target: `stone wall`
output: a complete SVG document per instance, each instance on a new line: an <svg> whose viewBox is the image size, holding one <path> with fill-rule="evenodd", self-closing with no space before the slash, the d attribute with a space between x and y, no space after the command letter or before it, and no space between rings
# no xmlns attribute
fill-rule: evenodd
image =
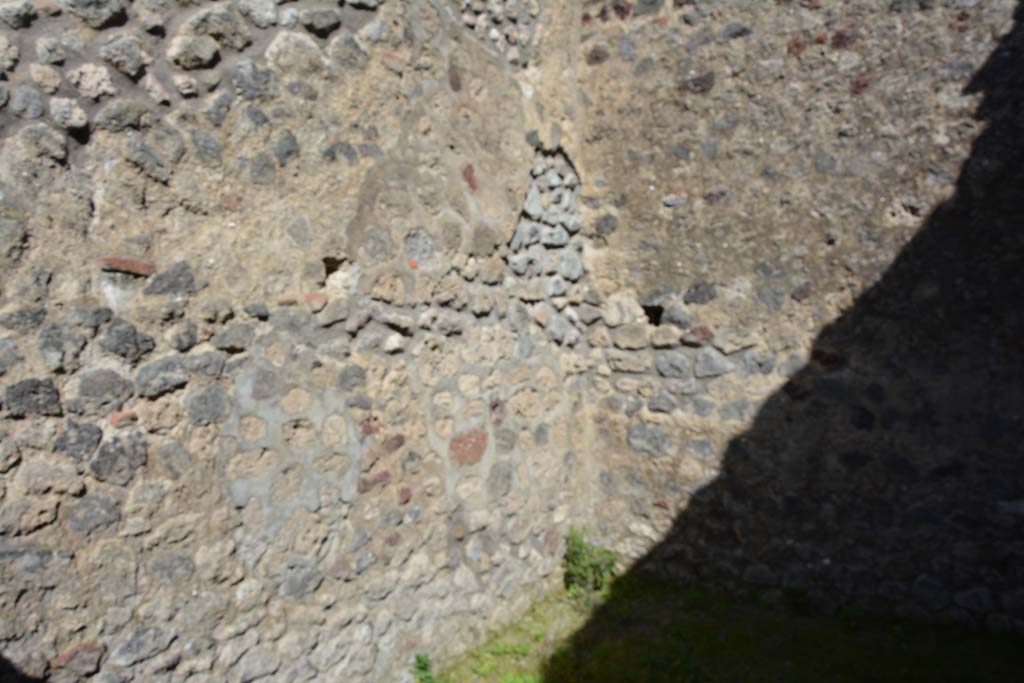
<svg viewBox="0 0 1024 683"><path fill-rule="evenodd" d="M581 524L632 562L648 553L676 574L707 566L708 580L833 590L836 576L779 572L773 543L722 558L722 546L680 561L674 526L730 468L732 444L755 424L763 402L816 364L841 373L816 378L856 421L834 427L867 452L899 436L920 452L921 423L907 418L875 432L863 426L887 419L845 357L814 352L817 334L878 280L935 202L948 195L977 125L962 87L1010 23L1011 3L765 3L752 10L746 2L272 2L25 2L0 2L0 200L2 432L0 459L0 653L30 675L59 680L401 680L417 651L443 657L463 651L555 584L568 525ZM850 447L824 444L829 460L798 469L811 501L817 475L846 481ZM999 597L953 617L1015 619L1009 574L984 584ZM913 565L885 574L896 585L942 572ZM912 606L936 602L904 587L888 589L891 602ZM855 573L878 559L871 544L843 559ZM975 575L957 578L947 593L977 588ZM799 561L813 564L826 549L811 543ZM880 594L857 588L837 603ZM821 508L802 509L811 528Z"/></svg>

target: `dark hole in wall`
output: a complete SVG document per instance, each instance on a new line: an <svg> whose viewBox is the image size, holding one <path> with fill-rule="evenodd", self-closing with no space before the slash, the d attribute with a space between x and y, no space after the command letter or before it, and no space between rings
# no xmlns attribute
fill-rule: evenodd
<svg viewBox="0 0 1024 683"><path fill-rule="evenodd" d="M648 305L642 307L649 323L655 326L660 325L664 309L662 306L656 305Z"/></svg>
<svg viewBox="0 0 1024 683"><path fill-rule="evenodd" d="M331 257L325 257L322 259L325 270L325 276L328 277L338 271L345 261L343 258Z"/></svg>

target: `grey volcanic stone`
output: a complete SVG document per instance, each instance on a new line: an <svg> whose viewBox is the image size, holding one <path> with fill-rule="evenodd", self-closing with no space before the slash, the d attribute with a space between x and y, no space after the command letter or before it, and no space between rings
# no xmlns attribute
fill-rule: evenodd
<svg viewBox="0 0 1024 683"><path fill-rule="evenodd" d="M307 30L321 38L325 38L329 35L341 25L341 17L340 13L337 9L330 7L313 7L300 10L299 17L300 22Z"/></svg>
<svg viewBox="0 0 1024 683"><path fill-rule="evenodd" d="M685 378L690 376L691 372L691 363L690 359L686 353L681 351L666 351L655 354L655 366L658 373L664 377L679 378Z"/></svg>
<svg viewBox="0 0 1024 683"><path fill-rule="evenodd" d="M665 308L661 319L662 323L672 324L682 329L688 329L692 324L692 320L680 304L672 304Z"/></svg>
<svg viewBox="0 0 1024 683"><path fill-rule="evenodd" d="M108 661L116 666L127 667L149 659L168 649L174 639L174 635L157 627L137 627L132 632L130 636L113 650Z"/></svg>
<svg viewBox="0 0 1024 683"><path fill-rule="evenodd" d="M191 130L190 136L198 157L202 162L212 165L219 165L222 160L223 149L221 144L216 137L205 131L197 130Z"/></svg>
<svg viewBox="0 0 1024 683"><path fill-rule="evenodd" d="M215 64L219 56L219 48L217 42L208 36L176 36L170 41L166 54L169 61L180 68L186 70L192 70L206 68Z"/></svg>
<svg viewBox="0 0 1024 683"><path fill-rule="evenodd" d="M697 356L695 366L695 374L697 378L711 378L720 376L731 373L735 370L735 365L716 351L712 349L706 348L700 351Z"/></svg>
<svg viewBox="0 0 1024 683"><path fill-rule="evenodd" d="M25 417L30 415L59 416L63 414L60 396L52 381L48 379L31 378L7 386L5 390L4 404L12 417Z"/></svg>
<svg viewBox="0 0 1024 683"><path fill-rule="evenodd" d="M284 130L272 144L272 150L279 163L282 167L286 166L289 161L298 156L300 150L298 143L293 133L289 130Z"/></svg>
<svg viewBox="0 0 1024 683"><path fill-rule="evenodd" d="M114 37L101 48L99 53L102 58L123 73L132 78L136 78L141 75L150 60L149 56L145 53L139 40L133 36L124 34Z"/></svg>
<svg viewBox="0 0 1024 683"><path fill-rule="evenodd" d="M196 344L198 340L198 330L195 324L190 321L184 321L176 326L172 331L170 341L173 347L178 351L183 353L193 348Z"/></svg>
<svg viewBox="0 0 1024 683"><path fill-rule="evenodd" d="M125 486L133 479L135 472L147 462L148 444L142 432L134 431L123 437L117 436L102 444L96 454L90 462L89 467L91 472L98 480L121 486Z"/></svg>
<svg viewBox="0 0 1024 683"><path fill-rule="evenodd" d="M196 282L190 267L187 262L177 262L168 269L153 276L143 293L147 295L184 295L191 294L197 291Z"/></svg>
<svg viewBox="0 0 1024 683"><path fill-rule="evenodd" d="M638 422L628 430L627 439L629 446L652 457L658 457L666 454L668 447L668 438L663 428L657 425L645 422Z"/></svg>
<svg viewBox="0 0 1024 683"><path fill-rule="evenodd" d="M54 450L68 456L77 461L85 461L93 454L102 439L102 429L90 423L68 419L64 430L58 437L54 445Z"/></svg>
<svg viewBox="0 0 1024 683"><path fill-rule="evenodd" d="M84 335L68 325L56 324L49 324L41 331L38 341L38 348L44 364L51 372L63 372L76 370L79 365L79 357L86 345L88 340Z"/></svg>
<svg viewBox="0 0 1024 683"><path fill-rule="evenodd" d="M219 377L222 373L224 369L226 359L226 355L222 352L218 351L211 351L187 357L184 362L186 367L190 372L214 378Z"/></svg>
<svg viewBox="0 0 1024 683"><path fill-rule="evenodd" d="M188 373L182 361L175 355L159 359L141 367L136 375L136 389L139 396L153 399L180 388L186 385L188 381Z"/></svg>
<svg viewBox="0 0 1024 683"><path fill-rule="evenodd" d="M76 396L68 401L68 408L72 413L88 415L106 415L121 408L124 403L133 393L133 387L131 383L113 370L105 369L101 369L87 372L78 377L78 391Z"/></svg>
<svg viewBox="0 0 1024 683"><path fill-rule="evenodd" d="M30 331L42 324L46 317L46 309L41 307L33 307L20 309L0 315L0 327L23 333Z"/></svg>
<svg viewBox="0 0 1024 683"><path fill-rule="evenodd" d="M17 85L11 90L8 108L14 114L26 119L38 119L45 115L47 109L46 98L40 90L26 82Z"/></svg>
<svg viewBox="0 0 1024 683"><path fill-rule="evenodd" d="M5 0L0 2L0 20L12 29L18 29L27 28L38 15L33 4L30 0Z"/></svg>
<svg viewBox="0 0 1024 683"><path fill-rule="evenodd" d="M251 32L240 14L231 6L226 4L210 7L199 11L190 18L182 28L182 34L192 36L207 36L213 39L223 47L240 51L252 42Z"/></svg>
<svg viewBox="0 0 1024 683"><path fill-rule="evenodd" d="M255 331L252 325L247 323L239 323L216 335L210 340L211 344L216 348L229 353L237 353L247 350L251 344L255 335Z"/></svg>
<svg viewBox="0 0 1024 683"><path fill-rule="evenodd" d="M254 648L243 655L237 666L239 683L246 683L272 675L277 671L280 665L280 658L276 650L266 644Z"/></svg>
<svg viewBox="0 0 1024 683"><path fill-rule="evenodd" d="M192 462L191 456L185 447L179 441L172 441L162 445L156 449L156 455L160 463L172 479L177 479L190 470Z"/></svg>
<svg viewBox="0 0 1024 683"><path fill-rule="evenodd" d="M207 425L222 421L227 417L229 406L229 398L225 389L219 385L213 385L194 390L186 397L185 403L188 415L192 422L197 425Z"/></svg>
<svg viewBox="0 0 1024 683"><path fill-rule="evenodd" d="M350 391L363 386L366 381L366 373L365 369L357 365L347 365L342 370L339 376L338 387L345 391Z"/></svg>
<svg viewBox="0 0 1024 683"><path fill-rule="evenodd" d="M116 317L110 324L98 343L104 351L118 356L133 364L152 351L155 347L155 342L152 337L138 331L131 323Z"/></svg>
<svg viewBox="0 0 1024 683"><path fill-rule="evenodd" d="M717 295L714 284L706 282L698 282L691 286L684 295L684 303L689 304L706 304L715 299Z"/></svg>
<svg viewBox="0 0 1024 683"><path fill-rule="evenodd" d="M10 338L0 338L0 377L13 367L23 360L16 341Z"/></svg>
<svg viewBox="0 0 1024 683"><path fill-rule="evenodd" d="M126 0L65 0L65 4L68 10L92 28L101 28L122 19L126 8Z"/></svg>
<svg viewBox="0 0 1024 683"><path fill-rule="evenodd" d="M66 508L66 517L69 528L80 534L87 535L115 524L120 520L120 506L118 501L111 497L95 493L88 493L83 497L68 504Z"/></svg>

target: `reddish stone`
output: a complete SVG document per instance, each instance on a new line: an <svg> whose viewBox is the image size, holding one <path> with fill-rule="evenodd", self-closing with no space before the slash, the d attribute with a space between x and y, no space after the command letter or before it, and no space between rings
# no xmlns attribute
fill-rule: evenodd
<svg viewBox="0 0 1024 683"><path fill-rule="evenodd" d="M130 257L104 256L97 259L97 263L102 270L110 272L120 272L138 276L148 276L156 273L156 266L151 262L144 260Z"/></svg>
<svg viewBox="0 0 1024 683"><path fill-rule="evenodd" d="M107 649L105 644L97 641L92 641L68 649L51 662L51 669L66 669L83 676L88 676L99 670L99 663Z"/></svg>
<svg viewBox="0 0 1024 683"><path fill-rule="evenodd" d="M62 9L57 3L51 2L48 0L35 0L34 6L39 13L51 16L61 15Z"/></svg>
<svg viewBox="0 0 1024 683"><path fill-rule="evenodd" d="M109 420L112 427L118 428L138 422L138 416L136 412L128 410L124 411L118 411L111 414Z"/></svg>
<svg viewBox="0 0 1024 683"><path fill-rule="evenodd" d="M654 506L661 508L665 510L669 510L670 508L669 503L663 499L659 499L654 502Z"/></svg>
<svg viewBox="0 0 1024 683"><path fill-rule="evenodd" d="M389 437L382 442L381 447L386 455L394 452L403 446L405 442L405 438L404 435L398 434Z"/></svg>
<svg viewBox="0 0 1024 683"><path fill-rule="evenodd" d="M359 493L365 493L379 486L387 485L391 478L390 470L384 469L368 477L361 478L357 487Z"/></svg>
<svg viewBox="0 0 1024 683"><path fill-rule="evenodd" d="M411 488L406 486L401 488L399 494L399 501L401 505L407 504L411 501L412 497L412 492Z"/></svg>
<svg viewBox="0 0 1024 683"><path fill-rule="evenodd" d="M798 56L804 52L806 48L806 42L799 36L794 36L789 42L787 46L787 52L789 55Z"/></svg>
<svg viewBox="0 0 1024 683"><path fill-rule="evenodd" d="M472 465L477 463L481 460L487 445L487 433L480 429L475 429L452 436L450 443L450 450L451 458L460 465Z"/></svg>
<svg viewBox="0 0 1024 683"><path fill-rule="evenodd" d="M277 306L294 306L298 304L298 299L295 295L291 294L281 295L276 301Z"/></svg>
<svg viewBox="0 0 1024 683"><path fill-rule="evenodd" d="M399 533L395 532L385 538L385 545L391 547L395 547L401 542L401 537Z"/></svg>
<svg viewBox="0 0 1024 683"><path fill-rule="evenodd" d="M823 32L817 35L814 42L819 45L822 45L828 42L828 37L827 33Z"/></svg>
<svg viewBox="0 0 1024 683"><path fill-rule="evenodd" d="M236 210L240 204L241 198L238 193L230 193L223 196L222 200L222 204L227 210L232 211Z"/></svg>
<svg viewBox="0 0 1024 683"><path fill-rule="evenodd" d="M714 338L714 334L712 330L705 326L696 326L685 331L681 336L681 340L684 345L695 347L700 347L704 346Z"/></svg>
<svg viewBox="0 0 1024 683"><path fill-rule="evenodd" d="M475 176L474 168L472 164L468 164L463 168L462 173L463 177L472 192L476 192L479 188L479 183Z"/></svg>
<svg viewBox="0 0 1024 683"><path fill-rule="evenodd" d="M417 270L419 266L418 265L417 261L414 259L409 259L408 264L409 268L412 270Z"/></svg>
<svg viewBox="0 0 1024 683"><path fill-rule="evenodd" d="M328 295L323 292L309 292L304 295L305 302L312 312L319 312L328 304Z"/></svg>
<svg viewBox="0 0 1024 683"><path fill-rule="evenodd" d="M360 429L362 436L370 436L368 435L379 433L381 429L376 419L372 417L360 422Z"/></svg>

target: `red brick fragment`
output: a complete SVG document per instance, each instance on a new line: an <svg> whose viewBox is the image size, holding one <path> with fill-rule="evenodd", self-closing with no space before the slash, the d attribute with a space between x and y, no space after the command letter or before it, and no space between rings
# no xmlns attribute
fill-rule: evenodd
<svg viewBox="0 0 1024 683"><path fill-rule="evenodd" d="M697 326L684 331L681 336L681 340L684 345L695 347L700 347L704 346L714 338L714 334L712 330L705 326Z"/></svg>
<svg viewBox="0 0 1024 683"><path fill-rule="evenodd" d="M411 501L412 497L412 492L411 488L406 486L401 488L399 492L399 501L401 505L406 505Z"/></svg>
<svg viewBox="0 0 1024 683"><path fill-rule="evenodd" d="M305 302L312 312L319 312L328 304L328 295L323 292L309 292L304 295Z"/></svg>
<svg viewBox="0 0 1024 683"><path fill-rule="evenodd" d="M477 463L481 460L487 445L487 433L480 429L475 429L452 436L450 443L451 458L460 465L472 465Z"/></svg>
<svg viewBox="0 0 1024 683"><path fill-rule="evenodd" d="M378 486L386 485L391 479L390 470L384 469L368 477L364 477L360 479L357 488L359 493L365 493Z"/></svg>
<svg viewBox="0 0 1024 683"><path fill-rule="evenodd" d="M798 56L802 54L806 49L807 45L803 38L799 36L794 36L787 45L787 52L789 55Z"/></svg>
<svg viewBox="0 0 1024 683"><path fill-rule="evenodd" d="M156 273L156 267L152 262L136 258L129 257L109 256L104 256L97 259L97 263L102 270L110 272L120 272L138 276L148 276Z"/></svg>
<svg viewBox="0 0 1024 683"><path fill-rule="evenodd" d="M476 192L479 188L479 183L475 175L473 164L468 164L463 168L462 173L463 177L472 192Z"/></svg>
<svg viewBox="0 0 1024 683"><path fill-rule="evenodd" d="M138 422L138 415L135 411L126 410L112 413L109 418L109 422L114 428L118 428Z"/></svg>

